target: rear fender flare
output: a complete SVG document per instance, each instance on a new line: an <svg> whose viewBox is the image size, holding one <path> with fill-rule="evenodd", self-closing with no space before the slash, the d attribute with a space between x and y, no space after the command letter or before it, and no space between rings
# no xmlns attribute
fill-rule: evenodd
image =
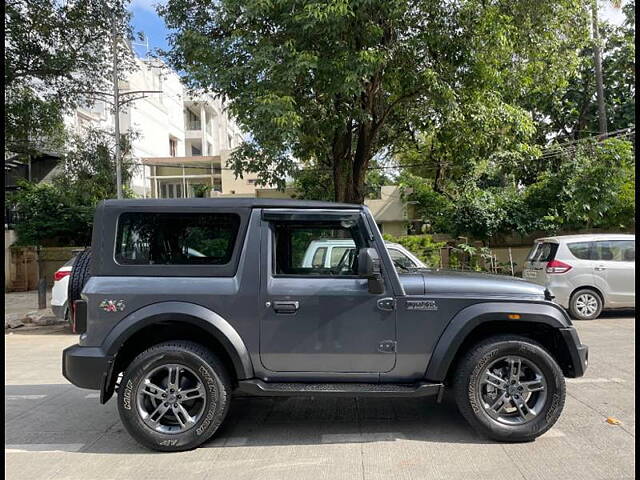
<svg viewBox="0 0 640 480"><path fill-rule="evenodd" d="M192 324L205 330L216 338L223 346L231 359L234 366L236 377L240 379L252 378L254 375L253 368L249 353L239 334L225 319L216 313L206 308L196 304L184 302L160 302L142 308L131 313L116 325L110 332L103 343L102 347L106 354L114 358L127 339L140 330L150 325L166 320L176 320Z"/></svg>
<svg viewBox="0 0 640 480"><path fill-rule="evenodd" d="M449 368L462 344L467 337L476 327L485 322L502 321L513 323L520 322L533 322L547 325L554 328L565 328L572 325L566 313L559 307L550 303L525 303L513 302L507 303L487 302L469 306L457 313L447 326L441 335L431 356L426 371L425 376L428 380L441 382L445 380ZM508 314L520 314L520 319L509 319Z"/></svg>

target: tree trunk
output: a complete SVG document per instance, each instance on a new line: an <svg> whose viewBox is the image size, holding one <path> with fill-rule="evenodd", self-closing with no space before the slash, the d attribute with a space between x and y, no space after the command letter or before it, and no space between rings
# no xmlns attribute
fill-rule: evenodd
<svg viewBox="0 0 640 480"><path fill-rule="evenodd" d="M598 11L597 0L592 0L592 21L594 48L594 62L596 78L596 88L598 108L599 131L600 135L607 135L607 126L606 111L604 95L603 79L599 32L598 25Z"/></svg>

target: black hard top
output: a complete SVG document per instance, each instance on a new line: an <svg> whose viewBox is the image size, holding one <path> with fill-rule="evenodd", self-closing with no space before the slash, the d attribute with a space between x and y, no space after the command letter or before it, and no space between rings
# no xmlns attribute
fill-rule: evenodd
<svg viewBox="0 0 640 480"><path fill-rule="evenodd" d="M286 199L258 198L236 197L231 197L227 198L198 198L176 199L138 199L106 200L102 202L102 206L106 208L114 208L121 209L145 207L157 207L161 209L165 208L200 207L255 208L301 208L344 209L362 209L364 205L317 201Z"/></svg>

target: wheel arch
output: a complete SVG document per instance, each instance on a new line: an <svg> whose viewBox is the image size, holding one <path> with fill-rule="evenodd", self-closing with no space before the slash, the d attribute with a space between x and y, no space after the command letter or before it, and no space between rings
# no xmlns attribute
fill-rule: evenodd
<svg viewBox="0 0 640 480"><path fill-rule="evenodd" d="M569 318L558 306L548 303L491 303L475 304L462 310L451 320L437 342L430 359L424 377L430 381L447 382L455 371L457 362L472 346L488 337L500 334L514 334L529 338L543 345L554 357L566 375L571 375L573 367L570 353L560 330L571 325ZM509 318L509 315L520 315L517 319Z"/></svg>
<svg viewBox="0 0 640 480"><path fill-rule="evenodd" d="M141 352L152 345L169 340L189 340L197 342L210 349L218 355L235 381L253 377L253 368L247 348L236 330L224 319L213 311L199 305L183 302L161 302L143 308L132 313L120 322L107 336L102 348L112 359L109 370L106 374L101 394L101 402L105 403L113 394L119 373Z"/></svg>

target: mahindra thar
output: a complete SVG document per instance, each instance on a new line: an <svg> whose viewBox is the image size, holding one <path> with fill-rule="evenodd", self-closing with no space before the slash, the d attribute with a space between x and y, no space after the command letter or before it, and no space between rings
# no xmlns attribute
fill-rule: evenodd
<svg viewBox="0 0 640 480"><path fill-rule="evenodd" d="M307 201L245 198L108 200L96 209L91 248L81 253L75 262L68 287L74 331L80 335L78 344L63 350L62 374L77 387L99 390L103 405L117 392L118 411L125 427L136 440L151 449L170 451L190 450L210 438L225 419L234 394L265 396L328 396L433 397L437 402L449 390L463 417L480 433L496 441L531 441L553 426L562 411L566 395L564 378L584 375L589 351L580 341L567 313L552 301L544 287L515 278L472 273L420 270L398 273L370 211L365 206ZM327 261L327 249L317 248L318 241L350 240L343 249L334 249ZM305 261L311 243L314 249L310 263Z"/></svg>

